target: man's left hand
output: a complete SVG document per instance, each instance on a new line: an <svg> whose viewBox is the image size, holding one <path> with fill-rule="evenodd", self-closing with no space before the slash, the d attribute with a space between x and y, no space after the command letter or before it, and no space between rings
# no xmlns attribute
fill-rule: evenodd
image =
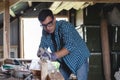
<svg viewBox="0 0 120 80"><path fill-rule="evenodd" d="M45 53L41 55L42 59L54 61L58 58L57 57L55 53Z"/></svg>

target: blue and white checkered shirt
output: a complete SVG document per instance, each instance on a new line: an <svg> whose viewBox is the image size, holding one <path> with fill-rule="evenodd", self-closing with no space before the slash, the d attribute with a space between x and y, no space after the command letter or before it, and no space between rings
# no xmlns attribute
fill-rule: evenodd
<svg viewBox="0 0 120 80"><path fill-rule="evenodd" d="M61 20L62 21L56 21L56 26L54 34L55 34L56 46L57 44L57 50L59 50L64 47L65 48L70 52L69 54L63 57L62 58L66 64L71 70L75 75L76 73L76 72L80 67L86 60L90 55L90 53L86 45L86 44L80 36L78 32L77 32L75 28L71 23ZM41 41L41 43L39 47L47 48L50 47L51 51L54 52L55 52L55 50L54 46L52 42L51 35L46 33L43 29Z"/></svg>

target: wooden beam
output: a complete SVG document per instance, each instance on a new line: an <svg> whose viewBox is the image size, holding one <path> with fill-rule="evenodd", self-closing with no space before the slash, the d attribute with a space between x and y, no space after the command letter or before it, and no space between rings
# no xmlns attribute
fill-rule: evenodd
<svg viewBox="0 0 120 80"><path fill-rule="evenodd" d="M0 14L3 13L4 9L4 5L2 1L0 4Z"/></svg>
<svg viewBox="0 0 120 80"><path fill-rule="evenodd" d="M2 0L0 0L0 3L4 1Z"/></svg>
<svg viewBox="0 0 120 80"><path fill-rule="evenodd" d="M116 3L120 2L120 0L30 0L30 1L35 2L48 2L61 1L75 1L73 2L77 1L84 2L89 2L102 3ZM29 0L21 0L24 2L28 2Z"/></svg>
<svg viewBox="0 0 120 80"><path fill-rule="evenodd" d="M76 3L73 7L74 9L78 10L83 6L85 2L80 2Z"/></svg>
<svg viewBox="0 0 120 80"><path fill-rule="evenodd" d="M15 13L11 10L13 9L10 9L10 14L12 17L16 17Z"/></svg>
<svg viewBox="0 0 120 80"><path fill-rule="evenodd" d="M57 9L52 12L55 14L56 14L63 10L65 6L66 7L68 5L70 5L70 2L65 2L61 4Z"/></svg>
<svg viewBox="0 0 120 80"><path fill-rule="evenodd" d="M66 10L71 10L69 9L73 8L73 6L77 3L75 2L70 2L68 6L67 4L64 8Z"/></svg>
<svg viewBox="0 0 120 80"><path fill-rule="evenodd" d="M4 52L3 56L4 60L6 58L9 58L10 50L10 21L9 8L9 0L4 0L4 21L3 34L3 54Z"/></svg>
<svg viewBox="0 0 120 80"><path fill-rule="evenodd" d="M102 43L101 41L102 45L102 49L103 59L103 64L104 70L105 80L111 80L111 69L110 65L111 67L110 60L110 54L109 43L108 32L107 21L103 19L101 22L101 39Z"/></svg>
<svg viewBox="0 0 120 80"><path fill-rule="evenodd" d="M120 0L64 0L65 3L66 1L69 2L67 1L72 2L88 2L101 3L119 3L120 1ZM60 1L62 0L10 0L9 4L11 5L9 6L12 6L20 2L30 2L28 1L35 2L49 2ZM1 1L0 4L0 14L3 13L4 8L3 5L3 1Z"/></svg>
<svg viewBox="0 0 120 80"><path fill-rule="evenodd" d="M19 34L20 38L20 55L19 53L20 57L20 58L24 58L24 39L23 41L24 37L24 21L22 17L20 17L20 23L21 25L19 29L20 29L20 36Z"/></svg>
<svg viewBox="0 0 120 80"><path fill-rule="evenodd" d="M29 8L30 7L32 7L32 1L28 1Z"/></svg>
<svg viewBox="0 0 120 80"><path fill-rule="evenodd" d="M15 5L24 0L9 0L10 2L9 1L10 7Z"/></svg>
<svg viewBox="0 0 120 80"><path fill-rule="evenodd" d="M22 1L23 0L10 0L9 5L9 7L11 7L18 3ZM3 4L4 4L4 2L0 2L0 14L3 13L3 12L5 8Z"/></svg>
<svg viewBox="0 0 120 80"><path fill-rule="evenodd" d="M57 9L58 7L62 2L63 1L55 1L50 7L49 9L53 11Z"/></svg>

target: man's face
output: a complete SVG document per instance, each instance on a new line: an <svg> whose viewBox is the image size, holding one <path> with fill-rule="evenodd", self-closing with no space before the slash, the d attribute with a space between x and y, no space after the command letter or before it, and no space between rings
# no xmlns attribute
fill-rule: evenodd
<svg viewBox="0 0 120 80"><path fill-rule="evenodd" d="M41 21L41 23L43 27L44 30L49 33L53 33L55 29L55 19L53 19L49 16L47 17L46 18L42 23Z"/></svg>

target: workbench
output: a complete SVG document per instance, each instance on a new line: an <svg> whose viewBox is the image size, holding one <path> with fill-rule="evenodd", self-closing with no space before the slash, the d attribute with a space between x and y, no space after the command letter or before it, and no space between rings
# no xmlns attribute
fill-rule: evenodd
<svg viewBox="0 0 120 80"><path fill-rule="evenodd" d="M36 76L30 69L32 76L32 78L28 79L26 79L29 75L24 78L17 78L13 76L11 76L7 78L3 79L5 78L1 79L0 80L64 80L63 76L61 74L58 70L54 72L49 73L47 70L48 70L47 68L47 64L48 66L49 64L44 63L46 64L43 63L42 65L41 63L42 67L40 71L39 70ZM11 63L11 61L12 60L8 59L4 61L7 63ZM27 60L27 62L32 62L29 60ZM44 77L44 79L40 78L43 77ZM24 60L19 60L22 61ZM26 61L26 60L25 59L25 61Z"/></svg>

